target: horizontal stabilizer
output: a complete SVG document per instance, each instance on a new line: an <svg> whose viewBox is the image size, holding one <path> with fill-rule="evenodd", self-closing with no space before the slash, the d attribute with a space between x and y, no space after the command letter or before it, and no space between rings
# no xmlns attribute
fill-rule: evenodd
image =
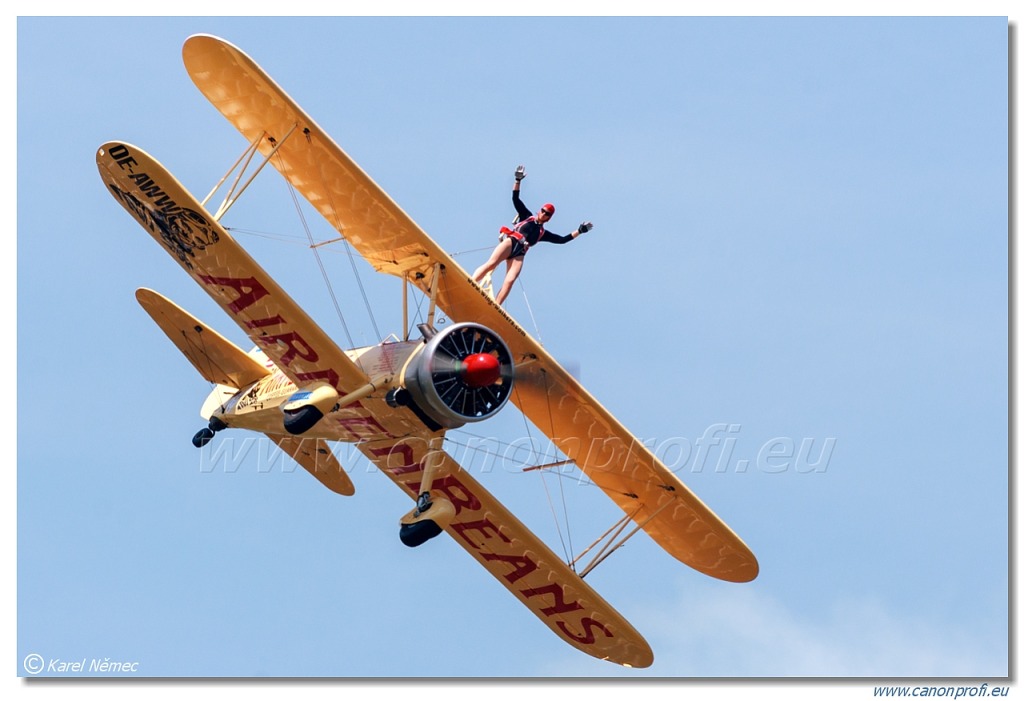
<svg viewBox="0 0 1024 701"><path fill-rule="evenodd" d="M345 496L352 496L355 491L353 483L333 454L332 454L325 440L293 436L265 434L283 450L325 486L332 491Z"/></svg>
<svg viewBox="0 0 1024 701"><path fill-rule="evenodd" d="M239 389L252 383L269 374L269 370L222 336L158 293L145 288L136 290L136 297L140 304L175 345L187 358L204 379L212 383Z"/></svg>

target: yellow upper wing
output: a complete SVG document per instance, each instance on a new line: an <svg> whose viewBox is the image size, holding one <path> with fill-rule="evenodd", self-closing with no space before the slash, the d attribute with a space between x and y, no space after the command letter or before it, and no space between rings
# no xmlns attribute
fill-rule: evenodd
<svg viewBox="0 0 1024 701"><path fill-rule="evenodd" d="M183 59L190 77L207 98L250 142L261 139L260 150L265 155L278 146L272 163L293 186L378 270L403 277L407 275L425 291L435 262L455 266L447 254L434 242L330 138L257 64L238 48L219 38L206 35L195 35L187 39L183 48Z"/></svg>
<svg viewBox="0 0 1024 701"><path fill-rule="evenodd" d="M377 270L405 278L428 293L436 281L437 303L453 321L476 321L502 334L520 368L512 400L536 425L658 543L672 555L703 573L729 581L748 581L758 576L758 562L746 544L570 375L498 305L343 151L254 61L236 47L216 37L199 35L188 38L182 53L190 77L209 100L250 141L260 140L263 154L280 145L271 162Z"/></svg>

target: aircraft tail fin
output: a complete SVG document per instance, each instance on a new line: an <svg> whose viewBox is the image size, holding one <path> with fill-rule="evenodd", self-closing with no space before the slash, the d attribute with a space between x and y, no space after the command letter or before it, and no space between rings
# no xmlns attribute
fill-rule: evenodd
<svg viewBox="0 0 1024 701"><path fill-rule="evenodd" d="M203 378L212 383L239 389L269 374L270 370L259 363L238 347L157 292L144 288L136 290L136 299L175 345L181 351Z"/></svg>

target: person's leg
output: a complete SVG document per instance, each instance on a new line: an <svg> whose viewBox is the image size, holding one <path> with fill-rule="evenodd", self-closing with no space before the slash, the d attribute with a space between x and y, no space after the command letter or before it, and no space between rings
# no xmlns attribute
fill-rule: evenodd
<svg viewBox="0 0 1024 701"><path fill-rule="evenodd" d="M524 256L519 256L508 260L506 274L501 289L495 299L499 305L503 304L521 271L524 260Z"/></svg>
<svg viewBox="0 0 1024 701"><path fill-rule="evenodd" d="M510 253L512 248L512 240L508 238L499 243L488 260L473 273L473 281L480 282L486 274L494 270L501 261L506 259Z"/></svg>

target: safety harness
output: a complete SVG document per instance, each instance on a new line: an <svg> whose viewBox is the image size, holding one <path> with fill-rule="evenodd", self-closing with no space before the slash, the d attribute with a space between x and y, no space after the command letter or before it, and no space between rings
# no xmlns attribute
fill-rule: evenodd
<svg viewBox="0 0 1024 701"><path fill-rule="evenodd" d="M526 224L537 221L535 216L531 216L515 224L513 229L502 225L499 230L502 241L506 237L511 238L519 242L523 248L524 254L529 248L530 244L521 230ZM545 233L543 225L537 223L541 233L538 239L538 243Z"/></svg>

